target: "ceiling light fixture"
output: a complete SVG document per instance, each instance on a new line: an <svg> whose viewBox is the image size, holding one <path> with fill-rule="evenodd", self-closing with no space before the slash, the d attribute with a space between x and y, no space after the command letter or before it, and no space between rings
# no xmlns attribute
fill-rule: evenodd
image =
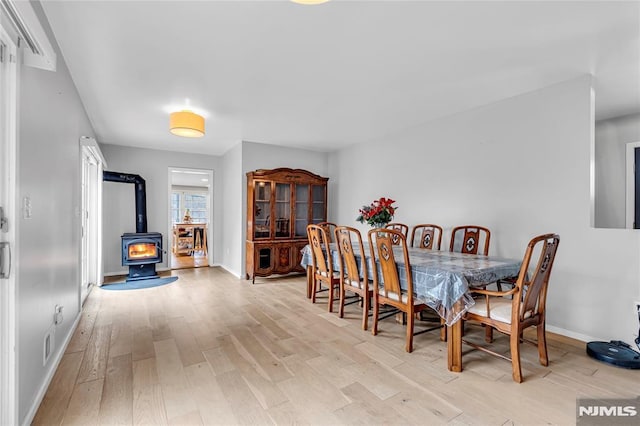
<svg viewBox="0 0 640 426"><path fill-rule="evenodd" d="M181 111L170 113L170 130L172 134L184 137L202 137L205 133L205 125L203 117L189 110L183 110Z"/></svg>
<svg viewBox="0 0 640 426"><path fill-rule="evenodd" d="M305 5L313 5L320 4L330 1L328 0L291 0L292 2Z"/></svg>

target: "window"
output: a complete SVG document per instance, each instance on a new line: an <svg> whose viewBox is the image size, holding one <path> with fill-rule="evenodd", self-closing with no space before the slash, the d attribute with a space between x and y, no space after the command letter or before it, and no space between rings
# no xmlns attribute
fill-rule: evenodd
<svg viewBox="0 0 640 426"><path fill-rule="evenodd" d="M183 222L183 219L188 208L192 223L207 223L209 214L208 213L209 198L207 192L185 191L172 191L171 196L171 217L172 223L178 223Z"/></svg>

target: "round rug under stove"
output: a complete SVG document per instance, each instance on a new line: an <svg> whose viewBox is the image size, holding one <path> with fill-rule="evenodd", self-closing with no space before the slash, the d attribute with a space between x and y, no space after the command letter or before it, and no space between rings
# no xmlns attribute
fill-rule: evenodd
<svg viewBox="0 0 640 426"><path fill-rule="evenodd" d="M100 287L104 290L129 290L142 289L156 287L168 284L175 282L178 278L177 276L171 276L169 277L161 277L130 281L120 282L109 284L105 284Z"/></svg>

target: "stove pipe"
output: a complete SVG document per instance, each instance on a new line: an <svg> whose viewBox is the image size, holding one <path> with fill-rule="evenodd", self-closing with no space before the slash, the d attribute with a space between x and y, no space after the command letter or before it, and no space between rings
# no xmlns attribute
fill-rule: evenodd
<svg viewBox="0 0 640 426"><path fill-rule="evenodd" d="M147 233L146 194L146 189L145 180L140 176L136 174L121 173L119 172L103 171L103 181L119 182L124 183L131 183L135 185L135 198L136 220L136 233Z"/></svg>

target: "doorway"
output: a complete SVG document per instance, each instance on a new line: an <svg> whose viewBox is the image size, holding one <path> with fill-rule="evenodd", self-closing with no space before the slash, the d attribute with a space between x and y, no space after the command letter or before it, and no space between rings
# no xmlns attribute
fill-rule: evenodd
<svg viewBox="0 0 640 426"><path fill-rule="evenodd" d="M168 263L170 269L177 269L206 267L210 265L212 257L211 245L212 237L212 229L213 171L206 169L197 169L173 167L169 167L169 219Z"/></svg>
<svg viewBox="0 0 640 426"><path fill-rule="evenodd" d="M15 424L17 409L17 388L15 348L16 344L16 263L16 224L17 220L16 195L17 161L16 151L17 147L17 54L16 45L0 22L0 408L0 424Z"/></svg>

